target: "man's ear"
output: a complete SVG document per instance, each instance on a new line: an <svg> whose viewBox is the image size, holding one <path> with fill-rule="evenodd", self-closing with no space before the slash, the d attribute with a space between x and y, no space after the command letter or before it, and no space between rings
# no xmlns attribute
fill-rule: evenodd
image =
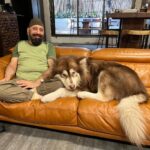
<svg viewBox="0 0 150 150"><path fill-rule="evenodd" d="M29 28L27 28L27 34L29 37Z"/></svg>

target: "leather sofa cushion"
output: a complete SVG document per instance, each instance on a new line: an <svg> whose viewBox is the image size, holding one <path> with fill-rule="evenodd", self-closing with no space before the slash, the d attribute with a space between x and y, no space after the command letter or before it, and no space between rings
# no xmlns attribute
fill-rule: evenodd
<svg viewBox="0 0 150 150"><path fill-rule="evenodd" d="M138 63L132 62L122 62L120 63L129 67L135 71L138 75L144 84L146 88L150 87L150 63L142 63L138 62L140 63L136 62Z"/></svg>
<svg viewBox="0 0 150 150"><path fill-rule="evenodd" d="M123 132L120 125L119 124L118 116L117 112L115 108L117 104L117 101L104 102L100 102L95 100L87 99L83 100L81 100L80 103L78 111L79 115L78 116L78 122L79 126L83 128L88 129L99 132L109 133L110 134L115 134L115 136L117 131L119 136L120 135L123 136Z"/></svg>
<svg viewBox="0 0 150 150"><path fill-rule="evenodd" d="M61 47L57 46L55 47L56 49L56 53L57 57L59 57L69 55L75 55L81 57L81 56L84 57L82 56L87 57L90 55L90 50L86 48L76 47L65 47L59 46Z"/></svg>
<svg viewBox="0 0 150 150"><path fill-rule="evenodd" d="M115 61L122 64L127 66L134 70L139 76L142 81L146 87L150 87L150 59L149 50L147 49L137 49L123 48L117 49L113 48L110 48L106 49L98 49L94 51L92 51L90 56L93 60L97 62L102 60L109 61Z"/></svg>
<svg viewBox="0 0 150 150"><path fill-rule="evenodd" d="M118 103L116 100L115 100L108 102L102 102L90 99L85 99L80 101L78 111L78 126L79 126L88 130L96 131L97 132L106 133L112 135L124 136L125 140L126 138L120 125L118 113L116 107ZM140 105L140 107L143 112L146 122L146 127L148 135L150 134L150 125L149 127L150 121L149 116L150 116L150 101L148 101L148 102Z"/></svg>
<svg viewBox="0 0 150 150"><path fill-rule="evenodd" d="M150 62L150 57L149 53L150 53L149 49L142 49L126 48L109 48L99 49L99 48L93 51L92 52L90 56L92 58L96 60L106 60L111 61L128 62L141 62L146 63Z"/></svg>
<svg viewBox="0 0 150 150"><path fill-rule="evenodd" d="M20 103L14 103L10 104L8 103L0 102L0 114L9 118L20 121L25 122L40 124L51 125L77 125L77 112L78 102L79 102L75 97L73 98L64 98L53 101L54 102L43 103L38 100L36 100Z"/></svg>

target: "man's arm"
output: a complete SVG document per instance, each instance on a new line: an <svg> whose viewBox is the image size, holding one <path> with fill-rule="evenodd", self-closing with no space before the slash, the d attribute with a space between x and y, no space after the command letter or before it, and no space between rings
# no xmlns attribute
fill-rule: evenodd
<svg viewBox="0 0 150 150"><path fill-rule="evenodd" d="M54 75L53 74L55 63L55 59L51 58L49 58L48 61L48 69L44 72L43 73L35 82L39 82L40 81L41 83L41 79L46 80L44 79L50 78Z"/></svg>
<svg viewBox="0 0 150 150"><path fill-rule="evenodd" d="M1 80L0 81L8 81L15 75L17 67L18 61L18 57L12 57L10 62L7 67L5 71L5 75L3 79Z"/></svg>

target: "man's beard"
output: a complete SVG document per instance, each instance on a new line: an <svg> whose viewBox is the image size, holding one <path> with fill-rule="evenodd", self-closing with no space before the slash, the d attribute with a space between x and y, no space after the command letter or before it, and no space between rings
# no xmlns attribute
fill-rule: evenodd
<svg viewBox="0 0 150 150"><path fill-rule="evenodd" d="M29 38L34 46L38 46L42 43L43 39L43 37L42 36L36 37L35 38L36 35L31 36L30 34Z"/></svg>

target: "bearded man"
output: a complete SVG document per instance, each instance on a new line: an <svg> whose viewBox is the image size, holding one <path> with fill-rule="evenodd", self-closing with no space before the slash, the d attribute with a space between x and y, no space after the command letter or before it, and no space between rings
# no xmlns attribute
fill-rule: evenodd
<svg viewBox="0 0 150 150"><path fill-rule="evenodd" d="M38 87L43 83L45 79L52 76L52 74L54 66L54 60L56 57L55 50L52 43L49 43L43 42L44 34L44 26L42 21L38 18L33 18L30 22L28 27L27 30L28 40L26 41L22 41L18 42L14 49L11 60L6 69L4 77L0 82L0 99L1 101L10 102L20 102L32 100L34 93L32 89L34 89ZM55 83L51 85L53 86ZM58 82L58 86L59 88L59 84Z"/></svg>

